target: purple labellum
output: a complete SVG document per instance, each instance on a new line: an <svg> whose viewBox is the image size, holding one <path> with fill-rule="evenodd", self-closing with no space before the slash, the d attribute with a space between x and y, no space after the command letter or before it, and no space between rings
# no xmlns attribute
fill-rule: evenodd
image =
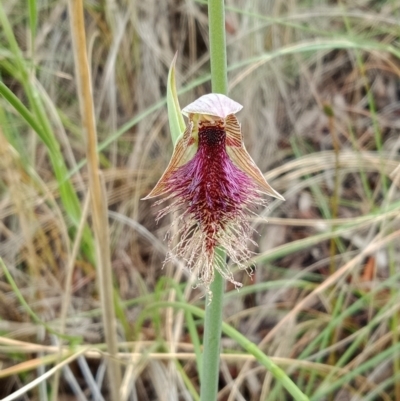
<svg viewBox="0 0 400 401"><path fill-rule="evenodd" d="M202 97L182 110L189 118L189 124L184 134L177 142L172 159L167 169L156 186L147 198L162 195L168 196L160 202L173 198L173 202L158 213L157 220L171 212L177 212L177 233L179 237L177 245L170 250L166 260L176 257L183 259L191 270L197 273L200 282L208 288L214 277L214 268L218 269L222 275L237 286L242 285L235 281L232 274L223 261L216 261L215 249L219 246L223 247L232 261L242 268L247 268L246 263L251 254L247 247L252 232L247 217L256 205L264 204L262 193L283 199L279 194L270 187L244 147L239 123L233 113L241 109L240 105L223 95L211 94Z"/></svg>

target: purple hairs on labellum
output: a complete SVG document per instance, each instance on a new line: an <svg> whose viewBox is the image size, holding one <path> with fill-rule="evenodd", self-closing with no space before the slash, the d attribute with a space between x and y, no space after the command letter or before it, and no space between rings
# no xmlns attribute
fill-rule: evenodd
<svg viewBox="0 0 400 401"><path fill-rule="evenodd" d="M242 285L235 281L232 274L223 261L217 261L215 249L220 246L224 248L231 260L241 268L246 268L245 262L252 256L246 244L251 240L252 230L248 222L248 214L255 206L264 204L263 193L284 200L284 198L269 185L244 147L240 126L234 114L241 110L241 105L222 94L210 94L201 97L181 111L189 118L188 126L177 142L170 162L162 177L146 199L162 195L168 195L157 204L171 198L173 202L158 213L157 220L171 212L178 212L177 223L178 244L169 250L166 261L176 256L185 261L189 269L196 273L200 282L208 289L214 277L214 268L218 269L222 276L238 286Z"/></svg>

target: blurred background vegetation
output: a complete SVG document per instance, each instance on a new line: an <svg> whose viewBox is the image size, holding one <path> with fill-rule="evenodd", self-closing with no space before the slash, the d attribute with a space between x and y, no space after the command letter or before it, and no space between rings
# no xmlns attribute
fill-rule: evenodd
<svg viewBox="0 0 400 401"><path fill-rule="evenodd" d="M318 1L296 0L227 0L226 23L230 96L245 107L239 114L246 146L271 185L285 197L287 202L273 201L252 220L257 231L252 277L238 270L234 277L245 285L239 292L228 284L223 319L255 343L292 377L293 381L314 401L400 400L399 285L400 263L400 168L400 3L394 0ZM4 399L38 378L37 386L14 400L36 400L60 400L110 400L105 375L104 338L91 227L84 135L79 110L67 2L62 0L4 0L0 8L0 217L0 397ZM102 170L108 207L120 359L123 372L121 400L198 400L199 383L196 362L204 322L178 309L150 308L157 301L183 301L204 308L204 292L179 262L161 267L169 244L163 239L171 223L168 217L155 225L156 210L151 201L141 201L160 177L172 152L165 101L168 67L177 50L177 81L182 107L210 90L207 8L204 2L191 0L91 1L85 3L86 30ZM222 338L219 400L282 401L292 399L278 383L229 337Z"/></svg>

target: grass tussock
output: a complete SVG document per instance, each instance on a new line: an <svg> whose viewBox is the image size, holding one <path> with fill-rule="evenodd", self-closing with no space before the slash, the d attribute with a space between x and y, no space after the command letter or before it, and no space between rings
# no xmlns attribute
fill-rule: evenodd
<svg viewBox="0 0 400 401"><path fill-rule="evenodd" d="M0 398L8 400L108 400L113 392L106 373L112 351L104 333L113 329L118 342L112 362L122 370L119 400L198 400L202 318L204 294L178 260L160 268L168 250L164 237L171 223L168 217L155 224L156 207L140 199L147 195L165 168L172 151L168 129L165 94L169 63L178 50L176 72L182 107L210 90L206 7L202 1L86 2L84 16L98 155L104 190L99 192L108 214L110 258L113 278L107 306L99 288L99 260L96 256L96 209L90 206L89 191L97 172L92 153L87 153L87 135L83 127L79 102L82 92L77 83L68 7L67 2L30 0L0 3ZM279 383L240 344L235 333L241 332L274 360L313 401L400 400L399 284L400 274L399 118L400 112L398 3L389 0L378 2L242 1L227 1L226 24L230 96L245 106L239 116L247 148L272 186L286 198L285 204L274 200L251 221L258 233L253 278L232 266L236 279L245 284L239 292L229 287L225 297L224 321L229 325L222 340L219 400L291 400ZM101 319L110 304L119 324L111 328Z"/></svg>

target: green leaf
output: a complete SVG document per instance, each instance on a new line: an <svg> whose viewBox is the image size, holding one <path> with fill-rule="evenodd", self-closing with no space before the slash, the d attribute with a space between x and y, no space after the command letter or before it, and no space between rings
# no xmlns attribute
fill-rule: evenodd
<svg viewBox="0 0 400 401"><path fill-rule="evenodd" d="M176 86L175 73L175 65L177 57L177 53L176 53L170 67L168 76L167 93L167 103L169 123L171 136L174 145L177 140L184 131L186 126L182 115L177 94Z"/></svg>

